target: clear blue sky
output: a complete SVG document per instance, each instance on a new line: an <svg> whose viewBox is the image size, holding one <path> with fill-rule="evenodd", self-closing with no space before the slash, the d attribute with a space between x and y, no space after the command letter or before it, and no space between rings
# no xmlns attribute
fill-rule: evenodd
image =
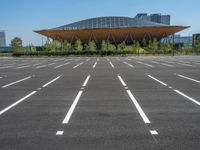
<svg viewBox="0 0 200 150"><path fill-rule="evenodd" d="M33 30L36 30L52 28L70 23L84 19L101 16L123 16L134 17L138 13L154 13L171 14L172 25L186 25L192 27L180 33L183 35L187 35L200 32L200 0L0 0L0 30L5 30L6 34L7 44L9 44L11 39L16 36L22 37L25 45L32 43L35 45L42 45L42 37L39 35L33 32Z"/></svg>

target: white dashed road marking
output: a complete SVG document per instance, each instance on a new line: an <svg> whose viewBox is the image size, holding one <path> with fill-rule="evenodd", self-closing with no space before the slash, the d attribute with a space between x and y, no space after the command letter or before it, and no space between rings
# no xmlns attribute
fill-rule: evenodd
<svg viewBox="0 0 200 150"><path fill-rule="evenodd" d="M130 90L127 90L127 92L132 101L137 109L144 122L147 124L151 123L150 120L149 120L144 112L137 101L133 95Z"/></svg>
<svg viewBox="0 0 200 150"><path fill-rule="evenodd" d="M2 86L2 88L5 88L13 85L21 82L29 79L33 77L34 76L29 76L27 77L14 82L10 83L6 85Z"/></svg>
<svg viewBox="0 0 200 150"><path fill-rule="evenodd" d="M195 82L200 83L200 81L195 79L190 78L190 77L183 76L183 75L178 74L176 75L182 78L190 80Z"/></svg>
<svg viewBox="0 0 200 150"><path fill-rule="evenodd" d="M7 111L14 107L18 104L25 100L36 93L36 91L34 91L32 92L26 96L16 102L2 110L1 112L0 110L0 115L1 115Z"/></svg>
<svg viewBox="0 0 200 150"><path fill-rule="evenodd" d="M150 130L150 133L153 135L158 135L158 132L155 130Z"/></svg>
<svg viewBox="0 0 200 150"><path fill-rule="evenodd" d="M95 65L94 63L93 68L95 68L97 64L97 62L95 62Z"/></svg>
<svg viewBox="0 0 200 150"><path fill-rule="evenodd" d="M178 90L174 89L175 92L181 95L191 101L197 104L198 105L200 105L200 102L190 97L183 93Z"/></svg>
<svg viewBox="0 0 200 150"><path fill-rule="evenodd" d="M151 123L147 116L146 115L137 101L133 95L130 90L126 90L130 98L134 104L139 113L142 118L144 122L144 123L148 124ZM126 87L127 86L123 79L122 79L120 75L118 75L118 77L123 86Z"/></svg>
<svg viewBox="0 0 200 150"><path fill-rule="evenodd" d="M57 130L56 135L63 135L64 133L64 131L58 131Z"/></svg>
<svg viewBox="0 0 200 150"><path fill-rule="evenodd" d="M113 66L112 62L109 62L112 68L114 68L114 64Z"/></svg>
<svg viewBox="0 0 200 150"><path fill-rule="evenodd" d="M79 91L74 101L69 110L62 123L64 124L68 124L72 114L81 96L83 92L84 91Z"/></svg>
<svg viewBox="0 0 200 150"><path fill-rule="evenodd" d="M82 62L73 67L74 70L76 68L83 64L85 63Z"/></svg>
<svg viewBox="0 0 200 150"><path fill-rule="evenodd" d="M54 79L50 81L41 87L46 87L60 78L62 75L59 76Z"/></svg>
<svg viewBox="0 0 200 150"><path fill-rule="evenodd" d="M54 69L56 69L69 64L70 63L66 63L62 64L58 66L54 67Z"/></svg>
<svg viewBox="0 0 200 150"><path fill-rule="evenodd" d="M165 86L169 86L167 84L163 82L158 79L157 79L154 77L150 75L146 74L148 77L156 81Z"/></svg>

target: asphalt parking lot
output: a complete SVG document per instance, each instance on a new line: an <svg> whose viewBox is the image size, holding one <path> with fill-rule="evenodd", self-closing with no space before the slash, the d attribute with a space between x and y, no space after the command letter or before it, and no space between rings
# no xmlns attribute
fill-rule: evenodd
<svg viewBox="0 0 200 150"><path fill-rule="evenodd" d="M33 58L14 58L0 59L0 150L200 150L200 57L191 56L173 57L107 57L103 58L91 57L79 57Z"/></svg>

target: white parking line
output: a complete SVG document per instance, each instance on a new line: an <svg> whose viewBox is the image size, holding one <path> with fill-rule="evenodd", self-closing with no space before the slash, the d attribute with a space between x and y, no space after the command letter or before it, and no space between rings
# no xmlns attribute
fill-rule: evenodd
<svg viewBox="0 0 200 150"><path fill-rule="evenodd" d="M66 63L59 65L53 68L56 69L69 64L70 63Z"/></svg>
<svg viewBox="0 0 200 150"><path fill-rule="evenodd" d="M112 62L109 62L112 68L114 68L114 64L113 66Z"/></svg>
<svg viewBox="0 0 200 150"><path fill-rule="evenodd" d="M5 69L10 68L15 66L4 66L6 67L2 66L4 67L0 67L0 69Z"/></svg>
<svg viewBox="0 0 200 150"><path fill-rule="evenodd" d="M58 131L57 130L56 135L60 135L59 136L64 134L64 131Z"/></svg>
<svg viewBox="0 0 200 150"><path fill-rule="evenodd" d="M151 123L149 119L147 117L142 109L137 101L133 95L130 90L127 90L127 92L132 101L137 109L144 122L147 124Z"/></svg>
<svg viewBox="0 0 200 150"><path fill-rule="evenodd" d="M30 67L32 65L27 65L25 66L21 66L16 68L16 69L20 69Z"/></svg>
<svg viewBox="0 0 200 150"><path fill-rule="evenodd" d="M73 67L74 70L76 68L83 64L85 63L82 62Z"/></svg>
<svg viewBox="0 0 200 150"><path fill-rule="evenodd" d="M93 68L95 68L97 64L97 62L95 62L95 65L94 63Z"/></svg>
<svg viewBox="0 0 200 150"><path fill-rule="evenodd" d="M118 77L123 86L126 87L127 86L125 82L123 80L119 74Z"/></svg>
<svg viewBox="0 0 200 150"><path fill-rule="evenodd" d="M10 83L6 85L2 86L2 88L5 88L13 85L18 83L29 79L33 77L34 76L29 76L27 77L14 82Z"/></svg>
<svg viewBox="0 0 200 150"><path fill-rule="evenodd" d="M85 87L87 84L90 78L90 75L88 75L82 86Z"/></svg>
<svg viewBox="0 0 200 150"><path fill-rule="evenodd" d="M198 105L200 105L200 102L190 97L183 93L178 90L174 89L175 92L179 94L193 102L197 104Z"/></svg>
<svg viewBox="0 0 200 150"><path fill-rule="evenodd" d="M192 67L192 65L180 63L176 63L183 66L187 66Z"/></svg>
<svg viewBox="0 0 200 150"><path fill-rule="evenodd" d="M159 63L162 65L169 67L174 67L174 66L169 64L163 63Z"/></svg>
<svg viewBox="0 0 200 150"><path fill-rule="evenodd" d="M123 63L128 65L129 67L134 68L134 66L126 62L123 62Z"/></svg>
<svg viewBox="0 0 200 150"><path fill-rule="evenodd" d="M59 76L54 79L50 81L41 87L46 87L60 78L62 75Z"/></svg>
<svg viewBox="0 0 200 150"><path fill-rule="evenodd" d="M149 64L144 63L140 61L136 61L137 63L145 65L149 67L153 68L155 67Z"/></svg>
<svg viewBox="0 0 200 150"><path fill-rule="evenodd" d="M57 63L50 63L50 64L39 66L36 67L36 69L38 69L50 66L55 64Z"/></svg>
<svg viewBox="0 0 200 150"><path fill-rule="evenodd" d="M150 130L150 133L153 135L158 135L158 132L155 130Z"/></svg>
<svg viewBox="0 0 200 150"><path fill-rule="evenodd" d="M37 92L35 91L32 92L26 96L17 101L11 105L7 107L1 111L0 110L0 115L1 115L15 106L25 100Z"/></svg>
<svg viewBox="0 0 200 150"><path fill-rule="evenodd" d="M34 64L31 66L35 66L43 64L41 63L36 63L38 64Z"/></svg>
<svg viewBox="0 0 200 150"><path fill-rule="evenodd" d="M72 114L81 96L83 92L84 91L79 91L74 101L69 110L62 123L63 124L68 124Z"/></svg>
<svg viewBox="0 0 200 150"><path fill-rule="evenodd" d="M158 79L157 79L154 77L150 75L146 74L148 77L156 81L165 86L169 86L167 84L163 82Z"/></svg>
<svg viewBox="0 0 200 150"><path fill-rule="evenodd" d="M179 74L176 75L179 76L179 77L187 79L195 82L200 83L200 81L195 79L193 79L189 77L184 76Z"/></svg>
<svg viewBox="0 0 200 150"><path fill-rule="evenodd" d="M149 64L144 63L144 65L148 66L149 67L153 68L155 67Z"/></svg>

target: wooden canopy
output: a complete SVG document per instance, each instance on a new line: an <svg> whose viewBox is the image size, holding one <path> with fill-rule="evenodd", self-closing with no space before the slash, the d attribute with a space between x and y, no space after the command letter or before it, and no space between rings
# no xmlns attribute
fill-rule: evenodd
<svg viewBox="0 0 200 150"><path fill-rule="evenodd" d="M142 41L144 38L150 40L154 38L158 39L156 40L161 40L162 38L167 37L174 34L187 28L190 28L187 26L166 26L162 27L154 27L134 28L129 28L109 29L91 29L71 30L45 30L35 31L35 32L53 39L54 40L59 40L63 41L66 40L72 43L73 43L78 39L80 39L83 43L87 43L92 40L98 43L102 42L102 40L108 40L112 42L119 43L123 41L129 42L138 41Z"/></svg>

